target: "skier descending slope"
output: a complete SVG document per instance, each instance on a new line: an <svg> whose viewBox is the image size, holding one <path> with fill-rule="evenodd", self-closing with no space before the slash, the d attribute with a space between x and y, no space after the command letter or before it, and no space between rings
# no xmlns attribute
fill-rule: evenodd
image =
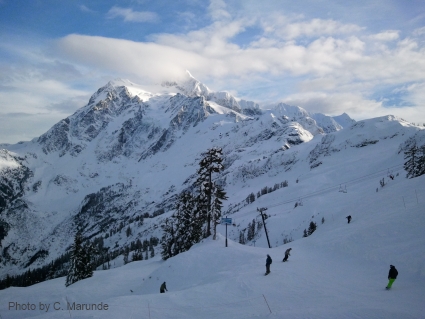
<svg viewBox="0 0 425 319"><path fill-rule="evenodd" d="M396 280L398 273L397 269L392 265L390 265L390 268L388 276L389 282L385 289L389 290L390 289L394 281Z"/></svg>
<svg viewBox="0 0 425 319"><path fill-rule="evenodd" d="M268 275L270 272L270 266L272 262L272 261L271 257L268 255L267 254L266 265L266 271L265 275Z"/></svg>
<svg viewBox="0 0 425 319"><path fill-rule="evenodd" d="M166 287L166 282L163 282L161 286L160 287L160 293L165 293L165 291L168 291Z"/></svg>
<svg viewBox="0 0 425 319"><path fill-rule="evenodd" d="M286 262L287 261L289 256L290 256L290 251L293 249L291 248L287 249L285 252L285 256L283 260L283 262Z"/></svg>

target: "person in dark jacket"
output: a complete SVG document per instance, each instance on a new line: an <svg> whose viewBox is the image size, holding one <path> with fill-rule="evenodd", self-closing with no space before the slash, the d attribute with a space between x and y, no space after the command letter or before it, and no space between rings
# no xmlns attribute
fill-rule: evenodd
<svg viewBox="0 0 425 319"><path fill-rule="evenodd" d="M268 275L270 272L270 266L272 262L272 261L271 257L268 255L267 254L266 265L266 271L265 275Z"/></svg>
<svg viewBox="0 0 425 319"><path fill-rule="evenodd" d="M392 265L390 265L390 268L388 276L389 282L386 288L387 290L390 289L394 281L396 280L398 273L397 269Z"/></svg>
<svg viewBox="0 0 425 319"><path fill-rule="evenodd" d="M287 249L285 252L285 256L283 260L283 262L286 262L287 261L289 256L290 256L290 251L293 249L291 248Z"/></svg>
<svg viewBox="0 0 425 319"><path fill-rule="evenodd" d="M160 287L160 293L165 293L165 291L168 291L166 287L166 282L163 282L161 286Z"/></svg>
<svg viewBox="0 0 425 319"><path fill-rule="evenodd" d="M349 224L350 222L352 217L350 216L352 215L350 215L346 217L348 221Z"/></svg>

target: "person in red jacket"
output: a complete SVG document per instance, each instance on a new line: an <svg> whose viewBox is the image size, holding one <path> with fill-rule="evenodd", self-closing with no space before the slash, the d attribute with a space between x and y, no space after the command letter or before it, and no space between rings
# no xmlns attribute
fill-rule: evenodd
<svg viewBox="0 0 425 319"><path fill-rule="evenodd" d="M388 290L390 289L394 281L396 280L398 273L397 269L392 265L390 265L390 268L388 276L389 282L386 288Z"/></svg>

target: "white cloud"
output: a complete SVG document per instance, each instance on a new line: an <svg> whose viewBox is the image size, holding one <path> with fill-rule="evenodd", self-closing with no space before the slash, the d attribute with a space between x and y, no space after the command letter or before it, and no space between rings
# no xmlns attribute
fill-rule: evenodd
<svg viewBox="0 0 425 319"><path fill-rule="evenodd" d="M231 16L227 10L226 9L226 3L222 0L211 0L208 8L209 12L210 15L213 20L220 20L224 19L226 20L231 18Z"/></svg>
<svg viewBox="0 0 425 319"><path fill-rule="evenodd" d="M382 103L374 100L370 100L364 97L360 94L352 93L338 93L334 94L320 93L311 93L307 94L297 94L284 99L284 102L291 105L298 105L312 112L327 114L333 116L339 115L345 112L355 119L360 120L387 115L394 115L415 123L425 124L425 105L414 106L410 107L384 107Z"/></svg>
<svg viewBox="0 0 425 319"><path fill-rule="evenodd" d="M86 6L84 5L80 5L79 7L82 12L92 13L96 11L90 9Z"/></svg>
<svg viewBox="0 0 425 319"><path fill-rule="evenodd" d="M245 20L233 20L226 23L216 21L206 28L179 35L161 34L152 38L154 42L145 43L99 37L71 35L60 40L59 45L62 51L75 62L124 75L155 79L174 76L187 69L200 78L245 78L260 74L270 74L278 81L277 77L307 77L310 82L315 80L315 89L328 91L329 83L333 83L333 89L339 91L354 89L363 94L369 94L375 86L386 84L396 85L408 81L425 81L425 50L417 42L408 38L399 40L394 47L377 48L371 44L372 40L366 37L364 42L358 36L332 37L320 37L304 44L277 38L261 39L244 48L239 47L231 42L233 37L243 31L250 24ZM309 90L304 84L298 80L304 92ZM321 79L326 79L326 85L320 89ZM393 36L398 33L384 33Z"/></svg>
<svg viewBox="0 0 425 319"><path fill-rule="evenodd" d="M371 35L370 38L373 40L382 41L386 42L387 41L394 41L398 39L399 39L399 31L397 30L388 30L383 32Z"/></svg>
<svg viewBox="0 0 425 319"><path fill-rule="evenodd" d="M0 99L2 103L2 112L38 113L48 111L63 115L75 108L99 87L115 77L125 77L137 83L157 82L181 76L187 70L211 88L237 92L241 96L258 100L283 100L291 104L298 104L312 111L336 115L345 112L357 119L392 113L411 121L416 120L425 122L424 102L425 82L425 43L414 37L425 33L423 28L417 29L409 36L401 37L403 32L396 30L388 30L372 34L360 26L330 19L309 19L299 15L288 16L275 12L264 15L255 13L250 16L235 15L229 8L229 2L211 1L207 14L213 20L208 26L180 34L156 34L149 37L151 42L139 42L103 37L72 34L57 40L55 49L50 50L49 44L42 44L35 49L22 43L10 49L5 43L0 43L0 47L27 62L19 67L5 63L0 64ZM108 18L121 17L126 21L151 22L159 20L157 16L118 7L113 7L108 14ZM403 88L399 96L409 107L386 109L383 105L386 93L397 94L393 88ZM256 28L256 33L242 46L236 44L235 37L244 34L249 36L250 28ZM192 21L194 17L191 12L184 12L179 19ZM382 97L374 99L375 91L384 92ZM75 90L74 83L85 88Z"/></svg>
<svg viewBox="0 0 425 319"><path fill-rule="evenodd" d="M153 12L143 11L133 11L133 9L129 8L123 8L115 6L109 10L107 14L107 18L112 19L118 17L123 17L125 22L158 22L159 18L157 14Z"/></svg>
<svg viewBox="0 0 425 319"><path fill-rule="evenodd" d="M415 29L412 34L415 36L421 36L425 34L425 27L420 27L422 28Z"/></svg>
<svg viewBox="0 0 425 319"><path fill-rule="evenodd" d="M295 94L284 99L285 103L293 105L298 105L312 112L321 113L332 115L339 115L345 112L351 116L358 119L370 118L376 116L383 115L382 112L384 109L381 102L365 99L361 94L348 92L340 93L311 92L309 93Z"/></svg>
<svg viewBox="0 0 425 319"><path fill-rule="evenodd" d="M293 18L289 18L280 14L272 14L268 17L260 20L266 33L286 40L290 40L302 37L315 37L336 35L345 34L354 34L364 29L354 24L345 24L334 20L314 19L307 21L298 21L300 17Z"/></svg>

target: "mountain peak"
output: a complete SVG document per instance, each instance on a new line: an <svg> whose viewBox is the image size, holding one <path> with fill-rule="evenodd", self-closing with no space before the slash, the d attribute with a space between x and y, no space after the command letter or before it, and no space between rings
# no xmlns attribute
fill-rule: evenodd
<svg viewBox="0 0 425 319"><path fill-rule="evenodd" d="M186 72L180 79L170 81L170 80L162 82L161 85L162 87L171 88L175 88L181 93L185 95L193 97L194 96L202 96L207 97L211 92L209 88L194 77L192 75L187 69Z"/></svg>

